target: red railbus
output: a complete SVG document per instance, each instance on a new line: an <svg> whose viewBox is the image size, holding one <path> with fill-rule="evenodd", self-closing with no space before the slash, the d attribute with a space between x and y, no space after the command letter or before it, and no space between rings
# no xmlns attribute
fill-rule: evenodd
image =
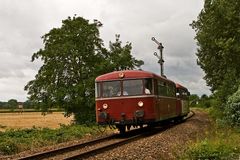
<svg viewBox="0 0 240 160"><path fill-rule="evenodd" d="M172 81L164 77L159 76L153 73L145 71L133 70L125 70L123 71L117 71L105 74L100 76L96 78L96 91L96 120L98 124L109 125L115 125L120 131L120 133L124 133L127 127L129 130L131 126L141 126L145 124L153 124L165 120L174 119L183 116L187 112L182 113L182 112L177 105L181 98L176 96L176 84Z"/></svg>

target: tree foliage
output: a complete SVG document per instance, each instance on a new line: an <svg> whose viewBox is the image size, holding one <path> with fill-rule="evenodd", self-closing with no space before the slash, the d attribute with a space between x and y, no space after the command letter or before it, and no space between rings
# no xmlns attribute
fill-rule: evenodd
<svg viewBox="0 0 240 160"><path fill-rule="evenodd" d="M8 107L12 109L16 109L18 105L18 103L16 99L12 99L8 100L8 104L7 102Z"/></svg>
<svg viewBox="0 0 240 160"><path fill-rule="evenodd" d="M199 102L200 99L198 95L196 94L191 94L189 97L189 103L191 107L196 107L196 106Z"/></svg>
<svg viewBox="0 0 240 160"><path fill-rule="evenodd" d="M127 42L127 44L123 47L122 48L122 43L120 40L120 35L116 35L116 40L114 43L112 42L111 41L109 45L110 51L107 56L107 60L108 66L110 63L109 69L110 71L117 70L123 70L132 69L136 67L141 67L139 66L143 65L143 61L139 60L136 60L131 54L131 50L132 48L131 43Z"/></svg>
<svg viewBox="0 0 240 160"><path fill-rule="evenodd" d="M81 17L74 16L73 18L69 17L65 20L62 21L62 26L59 28L54 28L48 33L43 36L44 48L33 54L32 61L33 61L39 58L43 61L43 64L36 75L34 80L30 81L25 87L25 88L30 96L29 99L36 104L44 111L46 111L50 108L58 106L64 108L67 115L74 113L75 117L78 122L88 119L94 120L94 81L96 77L101 74L115 70L126 69L132 69L136 67L140 67L144 62L139 61L132 57L131 52L131 44L129 43L122 47L118 36L116 36L116 42L110 42L110 50L104 48L103 41L100 37L99 29L102 25L99 21L95 20L92 24L87 20Z"/></svg>
<svg viewBox="0 0 240 160"><path fill-rule="evenodd" d="M197 94L193 94L189 96L189 103L191 107L207 108L212 107L210 106L215 106L216 104L215 98L211 96L208 97L206 94L203 94L200 98Z"/></svg>
<svg viewBox="0 0 240 160"><path fill-rule="evenodd" d="M34 105L30 100L26 100L23 104L23 108L28 109L26 108L30 109L34 109Z"/></svg>
<svg viewBox="0 0 240 160"><path fill-rule="evenodd" d="M226 117L226 118L232 125L240 127L240 85L238 89L232 96L231 95L228 99L225 111Z"/></svg>
<svg viewBox="0 0 240 160"><path fill-rule="evenodd" d="M228 96L234 93L237 89L240 77L240 66L239 68L240 60L240 9L240 1L232 0L205 0L205 5L198 17L197 21L193 21L192 26L196 33L196 37L198 48L197 54L198 58L197 62L206 73L205 77L204 77L207 83L211 88L212 91L217 94L220 99L224 102Z"/></svg>

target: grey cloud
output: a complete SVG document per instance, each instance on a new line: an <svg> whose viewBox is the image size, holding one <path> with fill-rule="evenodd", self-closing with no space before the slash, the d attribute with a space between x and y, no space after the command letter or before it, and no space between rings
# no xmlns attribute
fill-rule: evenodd
<svg viewBox="0 0 240 160"><path fill-rule="evenodd" d="M32 54L37 51L43 46L41 37L52 28L61 26L61 21L69 16L76 14L90 20L97 19L103 23L103 27L99 31L107 47L109 40L114 41L116 33L121 35L121 39L124 43L127 41L132 42L133 50L133 54L136 58L144 60L146 64L141 68L155 73L159 73L159 65L152 52L157 51L157 46L151 41L151 37L155 36L164 46L165 72L170 79L175 80L182 83L194 92L200 94L209 92L203 79L202 81L203 73L196 64L196 46L193 39L195 32L188 26L194 18L195 20L203 5L203 1L182 0L178 1L172 0L167 1L161 0L130 0L132 1L124 0L72 0L68 1L62 0L34 0L30 1L24 0L1 0L0 3L0 79L0 100L7 100L13 97L26 101L26 93L22 90L28 81L33 79L42 63L40 60L33 63L30 62Z"/></svg>

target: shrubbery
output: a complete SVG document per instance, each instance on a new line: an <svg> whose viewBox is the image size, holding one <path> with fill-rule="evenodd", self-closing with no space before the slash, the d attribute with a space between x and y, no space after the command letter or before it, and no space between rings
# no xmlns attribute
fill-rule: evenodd
<svg viewBox="0 0 240 160"><path fill-rule="evenodd" d="M182 159L191 159L196 160L194 159L201 160L225 160L238 159L240 156L240 135L234 130L230 128L226 129L220 128L214 128L209 134L208 132L207 138L203 140L196 143L190 144L190 145L186 150L186 152Z"/></svg>
<svg viewBox="0 0 240 160"><path fill-rule="evenodd" d="M238 127L240 127L240 86L239 88L233 95L229 97L225 108L225 115L227 122L228 122L232 125Z"/></svg>
<svg viewBox="0 0 240 160"><path fill-rule="evenodd" d="M219 101L217 101L215 97L212 95L208 96L204 94L200 97L198 95L194 94L190 96L189 99L189 103L191 107L204 108L210 108L210 107L219 105Z"/></svg>
<svg viewBox="0 0 240 160"><path fill-rule="evenodd" d="M13 139L7 138L9 139L5 139L5 141L1 142L0 143L0 153L6 154L10 154L17 153L18 151L18 146Z"/></svg>

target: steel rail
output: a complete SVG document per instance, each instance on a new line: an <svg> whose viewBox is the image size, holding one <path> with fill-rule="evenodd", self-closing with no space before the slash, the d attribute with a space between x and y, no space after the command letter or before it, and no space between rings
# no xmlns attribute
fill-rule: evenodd
<svg viewBox="0 0 240 160"><path fill-rule="evenodd" d="M184 121L194 116L195 114L195 112L191 110L190 111L191 114L186 117L185 117Z"/></svg>
<svg viewBox="0 0 240 160"><path fill-rule="evenodd" d="M107 151L121 146L128 143L135 141L144 137L148 137L160 132L159 130L152 130L147 132L141 133L137 135L126 138L123 138L123 139L111 144L106 145L90 150L80 153L79 153L75 155L71 155L66 158L64 158L64 160L68 160L83 159L87 158L91 156L98 155L96 154L102 153ZM163 132L170 128L161 128L162 133ZM147 128L146 126L144 129Z"/></svg>
<svg viewBox="0 0 240 160"><path fill-rule="evenodd" d="M57 155L61 153L61 154L64 153L78 149L85 147L89 145L92 145L109 140L110 139L112 139L118 136L118 134L112 134L112 135L101 138L95 139L87 142L74 144L75 145L66 146L56 149L46 151L38 153L31 155L29 155L25 157L18 158L17 160L25 160L40 159L52 157Z"/></svg>

